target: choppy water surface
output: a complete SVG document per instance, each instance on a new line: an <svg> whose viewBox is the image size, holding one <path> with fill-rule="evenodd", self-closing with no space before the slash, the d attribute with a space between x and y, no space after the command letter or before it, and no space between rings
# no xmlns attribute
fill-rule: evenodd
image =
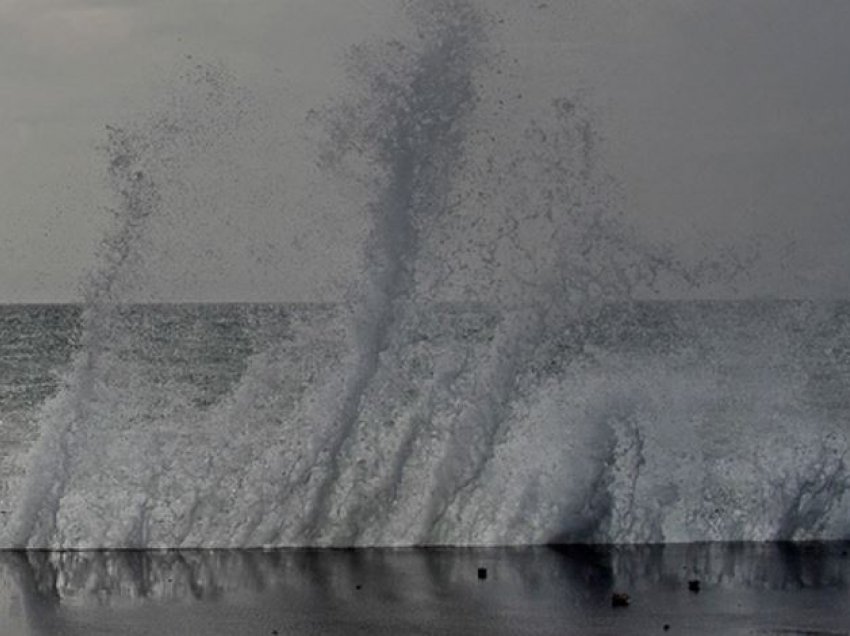
<svg viewBox="0 0 850 636"><path fill-rule="evenodd" d="M332 413L342 407L352 362L344 308L327 306L247 305L124 306L99 343L96 374L83 397L74 383L86 372L86 350L79 337L82 314L78 306L0 308L6 328L0 350L4 397L2 411L4 499L0 519L8 544L36 547L242 547L288 545L536 544L554 541L637 542L843 538L847 533L848 487L846 422L849 414L850 344L846 302L676 303L609 304L528 345L521 366L504 369L520 316L481 306L438 305L407 318L364 391L352 432L330 457ZM62 444L38 430L67 424Z"/></svg>
<svg viewBox="0 0 850 636"><path fill-rule="evenodd" d="M700 545L680 546L401 550L177 551L170 552L0 553L0 612L4 634L11 636L96 634L518 634L650 634L663 633L694 634L846 634L850 628L850 610L846 602L850 570L846 544L768 545ZM632 603L626 608L612 608L613 592L628 592ZM699 579L700 592L688 591L688 581ZM478 568L486 568L486 579L478 579Z"/></svg>

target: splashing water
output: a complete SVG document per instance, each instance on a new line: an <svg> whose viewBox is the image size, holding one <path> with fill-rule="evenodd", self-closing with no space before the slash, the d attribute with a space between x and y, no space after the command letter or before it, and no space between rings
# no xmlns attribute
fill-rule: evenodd
<svg viewBox="0 0 850 636"><path fill-rule="evenodd" d="M211 400L194 401L181 384L150 372L143 360L138 312L126 300L144 296L144 271L167 209L162 191L180 170L180 144L194 148L237 124L223 115L206 128L185 113L156 119L136 130L109 129L109 176L119 197L114 233L103 243L100 268L87 282L79 348L58 392L37 413L40 437L21 461L27 474L16 486L13 514L3 530L3 546L64 548L313 545L508 544L562 541L645 542L838 537L846 534L846 383L850 373L848 308L804 303L640 303L633 299L666 275L696 286L711 276L729 278L747 268L747 258L683 265L666 249L643 244L620 215L615 183L601 169L598 133L581 105L564 98L551 103L548 117L499 133L485 114L490 18L466 0L433 0L406 4L415 37L355 49L348 60L356 91L313 117L327 134L319 154L327 175L358 178L369 195L363 207L370 224L362 270L347 304L272 312L273 334L237 367L237 378ZM220 98L221 76L212 71L204 80Z"/></svg>

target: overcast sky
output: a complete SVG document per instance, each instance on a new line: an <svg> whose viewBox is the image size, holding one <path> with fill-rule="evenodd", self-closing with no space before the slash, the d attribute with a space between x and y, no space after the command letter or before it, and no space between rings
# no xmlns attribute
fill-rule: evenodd
<svg viewBox="0 0 850 636"><path fill-rule="evenodd" d="M406 28L395 0L0 0L0 291L0 302L73 300L78 297L80 279L95 266L95 250L110 220L103 151L106 124L131 125L196 99L198 117L211 116L201 97L181 85L198 63L221 69L230 84L224 108L247 117L219 164L207 162L208 175L190 171L174 177L197 195L183 197L159 252L154 296L175 299L309 300L342 291L362 248L363 220L334 213L346 192L320 192L307 113L331 101L345 86L344 55L355 44L401 35ZM543 0L518 6L516 0L481 0L494 19L491 38L529 112L556 95L579 95L592 111L603 140L607 167L621 184L628 216L646 237L675 244L683 253L704 253L757 238L764 254L748 280L732 289L712 288L708 296L850 297L850 1L831 0Z"/></svg>

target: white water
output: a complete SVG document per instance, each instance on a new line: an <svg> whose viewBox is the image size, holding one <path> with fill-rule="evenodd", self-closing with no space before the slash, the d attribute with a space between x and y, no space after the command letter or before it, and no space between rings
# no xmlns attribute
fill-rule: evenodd
<svg viewBox="0 0 850 636"><path fill-rule="evenodd" d="M743 307L732 322L691 310L691 341L668 347L656 334L653 347L597 346L594 340L609 327L603 312L668 275L698 286L707 272L731 277L747 258L686 267L634 238L620 217L607 178L596 165L595 136L589 117L567 99L552 104L551 121L529 123L514 156L484 156L476 79L486 71L487 17L463 0L418 3L410 14L422 37L401 50L393 43L356 51L351 61L363 92L320 114L330 138L321 155L330 174L367 174L369 231L361 274L347 306L291 326L292 335L252 357L237 386L211 406L199 408L172 386L151 381L128 352L135 338L115 306L139 291L151 224L164 213L156 176L174 166L159 157L181 143L168 126L111 132L109 169L119 196L117 229L104 244L102 267L89 282L81 348L58 393L39 408L39 439L17 459L25 476L12 484L12 509L1 536L4 547L230 547L301 545L522 544L558 541L645 542L835 538L846 536L848 472L846 468L848 399L827 408L812 398L824 374L807 361L812 356L830 366L829 381L846 378L848 337L843 313L809 304ZM438 304L440 289L455 290L464 283L491 302ZM837 330L829 351L808 351L819 328ZM478 186L484 187L484 203L473 204Z"/></svg>

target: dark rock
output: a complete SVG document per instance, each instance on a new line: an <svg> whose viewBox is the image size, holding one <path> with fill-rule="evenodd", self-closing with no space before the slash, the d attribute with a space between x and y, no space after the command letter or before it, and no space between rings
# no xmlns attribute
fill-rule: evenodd
<svg viewBox="0 0 850 636"><path fill-rule="evenodd" d="M612 607L625 607L629 606L630 602L630 598L628 594L616 592L612 594Z"/></svg>
<svg viewBox="0 0 850 636"><path fill-rule="evenodd" d="M663 626L663 630L665 631L669 631L670 627L670 625L668 624L664 624Z"/></svg>
<svg viewBox="0 0 850 636"><path fill-rule="evenodd" d="M688 588L691 592L698 593L701 588L701 583L699 579L688 580Z"/></svg>
<svg viewBox="0 0 850 636"><path fill-rule="evenodd" d="M487 569L482 567L479 567L477 573L478 579L479 579L483 580L487 578Z"/></svg>

